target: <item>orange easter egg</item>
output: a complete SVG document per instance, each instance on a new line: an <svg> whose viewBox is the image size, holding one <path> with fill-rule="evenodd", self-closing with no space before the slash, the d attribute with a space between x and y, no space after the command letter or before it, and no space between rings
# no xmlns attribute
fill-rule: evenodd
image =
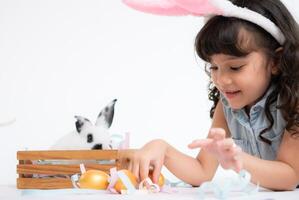
<svg viewBox="0 0 299 200"><path fill-rule="evenodd" d="M89 170L82 174L79 180L78 184L80 188L88 189L92 189L105 190L109 184L108 179L109 179L109 175L106 173L102 171L98 170Z"/></svg>
<svg viewBox="0 0 299 200"><path fill-rule="evenodd" d="M127 176L135 188L136 186L137 188L138 182L137 184L137 179L131 171L124 169L119 171L123 171ZM114 188L117 192L121 193L121 190L125 190L127 189L125 185L123 183L120 178L119 178L116 183L115 182Z"/></svg>
<svg viewBox="0 0 299 200"><path fill-rule="evenodd" d="M162 173L160 173L160 175L158 179L158 183L157 184L161 187L164 185L165 181L165 179ZM153 182L153 171L151 171L153 170L149 171L149 177Z"/></svg>

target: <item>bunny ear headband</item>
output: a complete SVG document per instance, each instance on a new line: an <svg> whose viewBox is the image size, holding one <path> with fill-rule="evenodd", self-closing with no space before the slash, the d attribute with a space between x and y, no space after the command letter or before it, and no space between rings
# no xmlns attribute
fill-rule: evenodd
<svg viewBox="0 0 299 200"><path fill-rule="evenodd" d="M281 31L273 22L262 15L249 9L245 8L239 7L227 0L123 0L123 3L134 9L144 12L161 15L180 16L184 15L205 16L209 16L220 15L228 17L234 17L249 21L261 27L269 33L282 45L285 41L285 37Z"/></svg>

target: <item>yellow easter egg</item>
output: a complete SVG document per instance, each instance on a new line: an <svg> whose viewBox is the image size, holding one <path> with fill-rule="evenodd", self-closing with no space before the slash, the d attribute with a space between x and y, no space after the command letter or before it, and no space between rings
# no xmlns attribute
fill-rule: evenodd
<svg viewBox="0 0 299 200"><path fill-rule="evenodd" d="M106 173L102 171L98 170L89 170L82 174L79 180L78 184L80 188L88 189L92 189L105 190L109 184L108 179L109 179L109 175Z"/></svg>
<svg viewBox="0 0 299 200"><path fill-rule="evenodd" d="M157 183L161 188L165 183L165 179L162 173L160 173L160 175L158 179L158 183ZM153 170L149 171L149 177L153 182L153 171L151 171Z"/></svg>
<svg viewBox="0 0 299 200"><path fill-rule="evenodd" d="M138 183L137 184L137 179L131 171L124 169L119 171L123 171L127 176L135 188L137 187ZM116 183L115 182L114 188L117 192L121 193L121 190L125 190L127 189L125 185L123 183L119 177Z"/></svg>

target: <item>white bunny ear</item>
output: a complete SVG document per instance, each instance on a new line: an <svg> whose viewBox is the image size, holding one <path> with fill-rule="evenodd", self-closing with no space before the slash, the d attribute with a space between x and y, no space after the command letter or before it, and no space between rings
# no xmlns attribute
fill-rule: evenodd
<svg viewBox="0 0 299 200"><path fill-rule="evenodd" d="M91 122L88 119L81 116L76 116L74 117L78 120L75 122L77 132L80 133L81 133L82 130L88 126L92 126Z"/></svg>
<svg viewBox="0 0 299 200"><path fill-rule="evenodd" d="M109 103L99 114L97 118L96 125L97 126L101 126L108 129L111 125L113 120L114 114L114 107L117 100L118 99L115 99Z"/></svg>

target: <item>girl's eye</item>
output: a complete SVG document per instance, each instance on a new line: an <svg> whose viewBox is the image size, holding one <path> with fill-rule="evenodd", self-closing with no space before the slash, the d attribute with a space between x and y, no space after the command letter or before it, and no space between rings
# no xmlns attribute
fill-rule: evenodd
<svg viewBox="0 0 299 200"><path fill-rule="evenodd" d="M240 70L243 66L240 66L236 67L230 67L231 70L236 71Z"/></svg>
<svg viewBox="0 0 299 200"><path fill-rule="evenodd" d="M218 67L216 66L211 66L209 67L210 71L214 71L218 69Z"/></svg>

